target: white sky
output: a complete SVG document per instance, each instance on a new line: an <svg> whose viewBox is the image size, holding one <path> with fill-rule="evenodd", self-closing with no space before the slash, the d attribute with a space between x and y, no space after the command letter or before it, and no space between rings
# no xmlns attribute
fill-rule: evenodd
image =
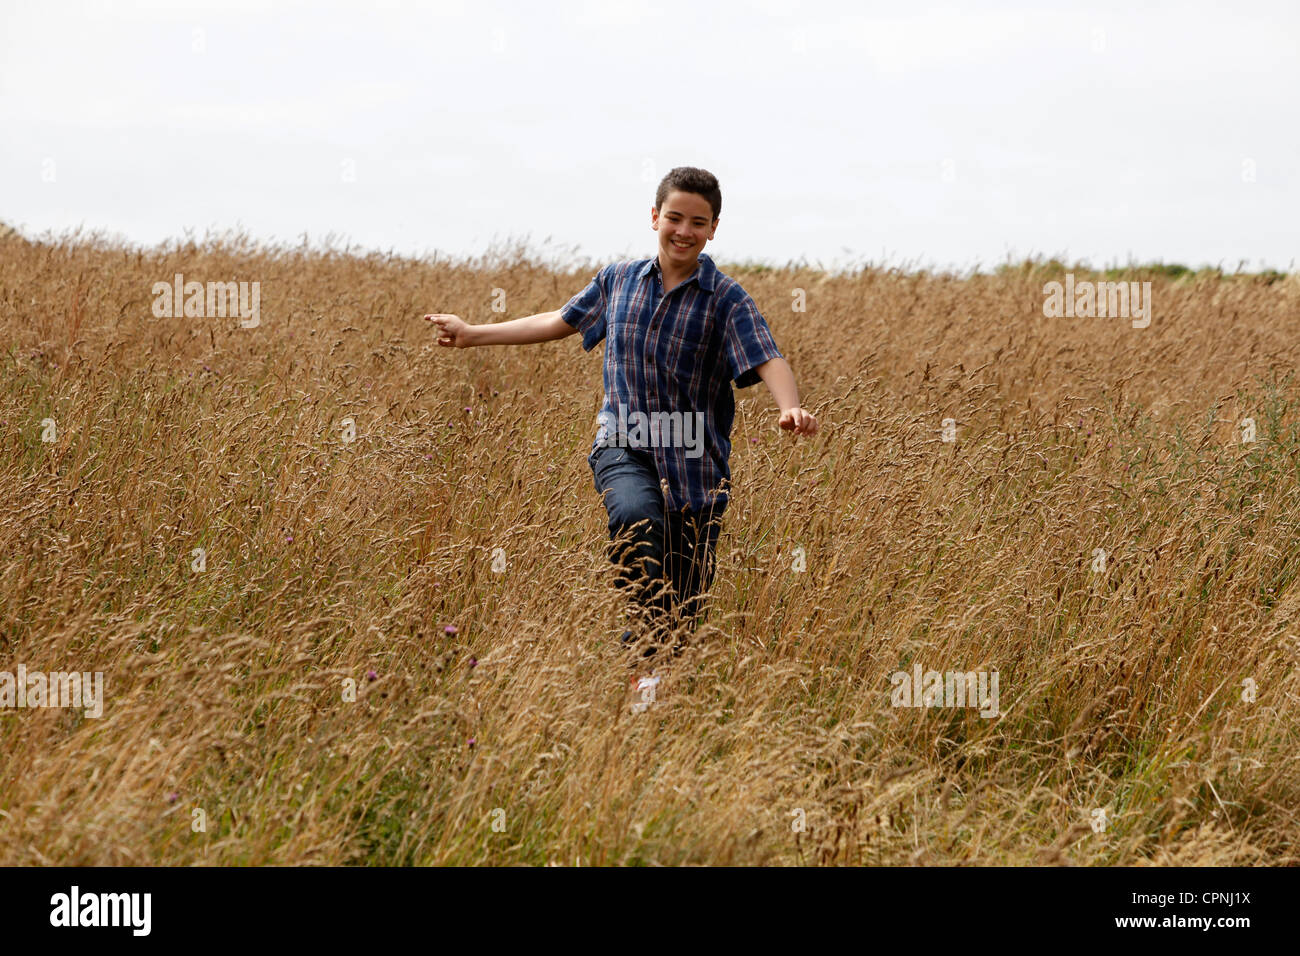
<svg viewBox="0 0 1300 956"><path fill-rule="evenodd" d="M352 5L260 2L0 2L0 218L30 234L85 226L147 244L236 226L269 241L318 243L331 231L365 248L470 256L517 237L552 255L571 251L601 262L654 254L648 214L658 179L674 165L704 166L722 181L723 215L709 253L720 260L905 263L964 268L1037 253L1107 263L1138 259L1295 269L1300 235L1300 4L1083 3L965 4L766 2L358 2Z"/></svg>

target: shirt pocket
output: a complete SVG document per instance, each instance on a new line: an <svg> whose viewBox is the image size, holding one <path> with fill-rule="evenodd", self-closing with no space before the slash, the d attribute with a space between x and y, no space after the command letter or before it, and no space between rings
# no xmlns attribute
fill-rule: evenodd
<svg viewBox="0 0 1300 956"><path fill-rule="evenodd" d="M634 312L632 297L627 293L617 289L611 298L606 316L608 337L611 342L615 342L620 353L632 354L636 347L636 337L639 323Z"/></svg>
<svg viewBox="0 0 1300 956"><path fill-rule="evenodd" d="M714 327L707 309L695 309L676 316L674 320L666 329L662 338L667 350L667 361L689 375L688 366L692 369L706 360L712 341Z"/></svg>

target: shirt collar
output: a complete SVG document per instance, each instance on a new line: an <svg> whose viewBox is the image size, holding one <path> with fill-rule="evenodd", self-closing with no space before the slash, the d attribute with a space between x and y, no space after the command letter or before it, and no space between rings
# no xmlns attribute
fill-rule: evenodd
<svg viewBox="0 0 1300 956"><path fill-rule="evenodd" d="M698 257L698 268L686 281L696 280L700 288L707 293L713 293L715 289L716 268L710 256L705 253L700 253ZM645 278L656 272L660 272L657 255L649 259L646 264L640 271L640 278Z"/></svg>

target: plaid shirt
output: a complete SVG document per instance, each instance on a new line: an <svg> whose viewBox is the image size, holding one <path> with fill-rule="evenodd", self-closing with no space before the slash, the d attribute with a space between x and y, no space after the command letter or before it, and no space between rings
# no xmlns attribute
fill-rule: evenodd
<svg viewBox="0 0 1300 956"><path fill-rule="evenodd" d="M572 298L561 310L562 319L582 333L583 348L590 352L603 338L606 342L603 377L605 398L592 451L608 443L652 450L669 511L701 511L711 503L723 510L728 502L730 441L735 409L731 382L741 389L761 381L754 367L782 355L754 301L737 281L720 272L706 253L699 254L697 271L665 296L657 257L612 264L600 270L585 290ZM653 421L638 433L637 421Z"/></svg>

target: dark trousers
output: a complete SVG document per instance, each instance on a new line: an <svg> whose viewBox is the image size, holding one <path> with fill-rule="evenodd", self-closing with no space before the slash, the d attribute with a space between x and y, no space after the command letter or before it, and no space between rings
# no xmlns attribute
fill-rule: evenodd
<svg viewBox="0 0 1300 956"><path fill-rule="evenodd" d="M648 638L645 655L654 654L658 645L669 641L679 625L684 625L687 633L693 632L705 601L702 593L711 587L715 568L715 550L725 507L674 513L667 511L652 451L643 449L607 446L596 449L588 458L597 493L601 495L608 514L609 555L616 568L616 585L627 593L632 614L641 620L643 635ZM634 632L629 641L637 641L639 636Z"/></svg>

